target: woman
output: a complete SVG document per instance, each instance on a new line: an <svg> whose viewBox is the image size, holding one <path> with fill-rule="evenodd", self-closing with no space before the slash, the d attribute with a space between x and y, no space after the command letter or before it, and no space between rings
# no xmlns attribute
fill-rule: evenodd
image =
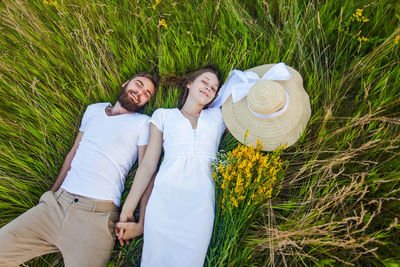
<svg viewBox="0 0 400 267"><path fill-rule="evenodd" d="M143 161L137 170L131 190L121 212L122 220L131 217L142 195L156 170L163 146L165 151L164 159L156 176L153 189L146 210L144 226L144 242L141 266L203 266L208 246L211 238L214 221L214 208L215 192L213 180L211 173L211 162L215 158L221 136L225 130L220 108L207 108L215 97L219 87L218 70L212 66L207 66L187 75L183 84L186 89L183 94L185 100L181 109L159 109L155 111L150 121L150 138ZM118 224L119 236L126 240L134 236L133 224Z"/></svg>

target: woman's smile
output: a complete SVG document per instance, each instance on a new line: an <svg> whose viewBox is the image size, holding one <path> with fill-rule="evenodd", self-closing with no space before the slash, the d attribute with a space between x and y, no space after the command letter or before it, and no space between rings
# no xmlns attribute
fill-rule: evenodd
<svg viewBox="0 0 400 267"><path fill-rule="evenodd" d="M209 94L208 94L205 92L201 90L200 91L201 93L208 98L209 98Z"/></svg>

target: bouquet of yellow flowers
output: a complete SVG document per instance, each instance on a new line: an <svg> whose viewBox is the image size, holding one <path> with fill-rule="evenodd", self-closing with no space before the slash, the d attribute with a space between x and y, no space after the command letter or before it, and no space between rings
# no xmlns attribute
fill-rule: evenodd
<svg viewBox="0 0 400 267"><path fill-rule="evenodd" d="M280 156L282 152L282 147L271 153L267 154L261 151L262 145L258 140L257 147L239 144L237 148L231 151L227 152L222 151L217 154L217 159L212 165L214 179L216 190L216 209L214 230L210 248L207 257L206 262L208 266L234 266L247 260L251 257L251 252L238 251L239 246L248 229L251 224L253 218L261 214L263 205L270 199L276 196L279 192L281 183L287 164L281 160Z"/></svg>

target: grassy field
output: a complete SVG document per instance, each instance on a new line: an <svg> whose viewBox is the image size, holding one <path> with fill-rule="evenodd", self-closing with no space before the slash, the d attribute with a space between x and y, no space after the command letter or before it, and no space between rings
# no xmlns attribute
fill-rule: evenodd
<svg viewBox="0 0 400 267"><path fill-rule="evenodd" d="M76 136L81 117L88 104L107 101L115 102L122 83L132 74L140 70L152 70L164 74L181 74L211 62L218 65L225 79L233 68L244 70L259 65L284 61L302 74L305 88L311 99L312 116L304 135L296 144L285 151L283 157L289 164L280 195L264 205L263 216L255 218L247 230L246 238L240 240L237 251L249 251L250 257L224 265L236 266L400 266L400 184L400 107L400 1L333 1L301 0L241 1L237 0L151 1L126 1L0 0L0 227L37 203L41 194L50 188ZM135 266L139 263L142 240L138 239L126 247L116 246L109 266ZM176 107L178 92L173 88L162 87L144 113L150 114L158 107ZM28 266L62 266L61 255L53 254L31 261ZM228 133L221 142L221 149L231 150L238 144ZM126 189L131 183L136 165L128 177Z"/></svg>

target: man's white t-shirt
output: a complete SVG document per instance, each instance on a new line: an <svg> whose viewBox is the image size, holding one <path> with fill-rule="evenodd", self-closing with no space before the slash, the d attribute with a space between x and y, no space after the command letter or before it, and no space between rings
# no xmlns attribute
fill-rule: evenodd
<svg viewBox="0 0 400 267"><path fill-rule="evenodd" d="M103 200L111 200L119 207L121 194L124 188L125 177L137 159L138 150L138 146L147 145L149 136L149 116L138 113L131 113L113 116L108 116L105 112L106 107L111 103L97 103L88 106L83 116L81 124L80 131L84 132L75 155L71 163L71 167L61 187L68 192L75 194Z"/></svg>

